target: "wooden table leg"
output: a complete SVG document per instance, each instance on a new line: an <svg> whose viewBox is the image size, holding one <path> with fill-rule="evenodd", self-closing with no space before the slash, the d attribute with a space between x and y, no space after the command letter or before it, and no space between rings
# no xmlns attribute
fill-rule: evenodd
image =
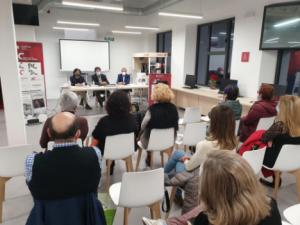
<svg viewBox="0 0 300 225"><path fill-rule="evenodd" d="M11 178L4 177L0 177L0 223L4 222L3 221L3 205L5 198L5 183Z"/></svg>

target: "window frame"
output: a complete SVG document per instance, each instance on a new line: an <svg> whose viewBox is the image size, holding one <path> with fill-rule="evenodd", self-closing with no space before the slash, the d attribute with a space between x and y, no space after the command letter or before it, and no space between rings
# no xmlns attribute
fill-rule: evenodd
<svg viewBox="0 0 300 225"><path fill-rule="evenodd" d="M235 17L225 19L201 24L200 23L197 27L197 36L196 51L196 55L195 76L197 76L197 84L199 85L208 86L209 82L209 74L210 54L211 42L212 28L213 24L224 23L225 21L226 25L227 35L227 40L229 40L225 45L225 55L224 70L224 74L225 76L228 72L229 64L229 53L230 45L231 31L234 25L233 25L235 21ZM198 63L199 57L199 47L200 43L201 27L203 26L208 26L209 32L209 43L208 47L209 51L207 53L207 57L206 73L205 84L198 84L198 71L199 67Z"/></svg>

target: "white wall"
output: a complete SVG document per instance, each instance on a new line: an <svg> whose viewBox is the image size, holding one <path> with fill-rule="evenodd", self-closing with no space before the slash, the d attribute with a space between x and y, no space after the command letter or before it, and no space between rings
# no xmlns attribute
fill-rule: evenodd
<svg viewBox="0 0 300 225"><path fill-rule="evenodd" d="M34 26L22 25L15 25L16 39L17 41L21 41L34 42L36 41L35 27Z"/></svg>

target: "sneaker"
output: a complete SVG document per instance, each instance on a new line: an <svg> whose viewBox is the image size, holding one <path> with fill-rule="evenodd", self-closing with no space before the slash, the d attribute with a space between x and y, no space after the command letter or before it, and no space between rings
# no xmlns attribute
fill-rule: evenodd
<svg viewBox="0 0 300 225"><path fill-rule="evenodd" d="M87 104L86 103L85 109L89 110L93 109Z"/></svg>
<svg viewBox="0 0 300 225"><path fill-rule="evenodd" d="M150 218L143 217L142 220L144 225L166 225L165 221L160 219L156 220L148 219Z"/></svg>

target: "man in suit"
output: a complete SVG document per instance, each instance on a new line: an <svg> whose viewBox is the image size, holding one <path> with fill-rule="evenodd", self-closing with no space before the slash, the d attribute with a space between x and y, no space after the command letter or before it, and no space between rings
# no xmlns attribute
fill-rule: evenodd
<svg viewBox="0 0 300 225"><path fill-rule="evenodd" d="M117 84L126 85L130 84L130 76L131 75L127 74L127 70L126 68L123 68L122 67L121 72L119 75L118 73Z"/></svg>
<svg viewBox="0 0 300 225"><path fill-rule="evenodd" d="M61 112L53 116L47 130L49 135L54 141L54 146L53 150L40 153L33 153L27 156L25 163L25 177L30 191L34 199L34 205L26 224L29 225L52 224L67 224L78 225L105 224L104 219L103 211L100 203L97 199L97 192L101 174L100 161L101 163L101 151L96 147L79 147L76 141L80 136L79 122L75 115L69 112ZM95 222L87 223L88 220Z"/></svg>
<svg viewBox="0 0 300 225"><path fill-rule="evenodd" d="M101 73L101 68L99 67L95 67L94 71L95 73L96 74L92 75L92 80L94 84L100 86L104 86L109 84L109 82L105 74ZM94 95L95 95L101 107L103 107L103 103L105 100L105 91L94 91ZM106 97L108 97L110 93L108 91Z"/></svg>

